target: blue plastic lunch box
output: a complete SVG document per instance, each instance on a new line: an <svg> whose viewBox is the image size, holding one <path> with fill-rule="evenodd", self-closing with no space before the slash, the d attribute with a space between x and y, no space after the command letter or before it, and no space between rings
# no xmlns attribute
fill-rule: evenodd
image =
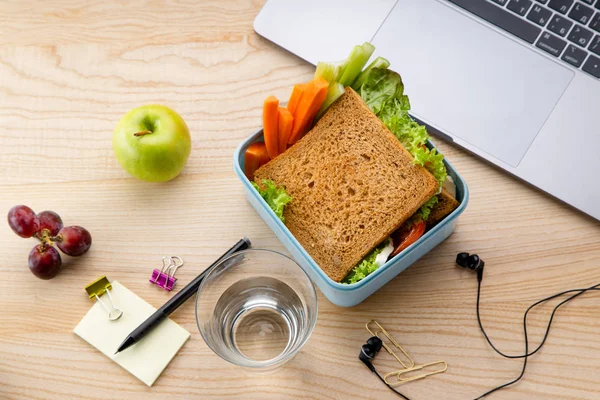
<svg viewBox="0 0 600 400"><path fill-rule="evenodd" d="M448 237L455 229L457 217L464 211L468 202L468 188L461 176L457 173L450 163L444 160L448 173L454 180L456 187L456 197L460 204L457 209L425 234L413 244L361 281L351 285L336 283L325 274L283 223L279 219L253 187L244 172L244 157L247 147L254 142L263 141L262 128L242 143L236 150L234 156L234 171L244 186L246 198L283 244L297 262L330 301L339 306L350 307L358 304L391 280Z"/></svg>

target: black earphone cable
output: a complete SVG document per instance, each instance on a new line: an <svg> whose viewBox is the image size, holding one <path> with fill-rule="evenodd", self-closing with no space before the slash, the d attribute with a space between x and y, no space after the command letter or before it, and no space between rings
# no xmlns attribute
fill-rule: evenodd
<svg viewBox="0 0 600 400"><path fill-rule="evenodd" d="M395 389L385 381L385 379L373 368L372 370L381 381L391 390L406 400L410 400L410 399Z"/></svg>
<svg viewBox="0 0 600 400"><path fill-rule="evenodd" d="M499 350L491 341L483 327L480 316L480 301L481 281L478 282L477 305L476 307L478 324L486 340L491 347L495 351L500 355L506 358L513 359L526 358L538 352L545 343L549 334L550 328L556 312L561 305L588 291L595 290L600 290L600 283L591 287L583 289L573 289L561 292L538 301L529 307L524 316L526 318L528 312L536 306L545 302L569 293L578 292L577 294L560 303L555 308L551 314L544 336L540 344L536 349L529 353L514 355L508 355Z"/></svg>
<svg viewBox="0 0 600 400"><path fill-rule="evenodd" d="M596 291L600 290L600 284L595 285L584 289L573 289L561 292L545 298L536 302L529 307L524 314L523 325L524 330L525 350L524 354L518 355L508 355L502 352L495 347L488 336L483 327L480 316L480 297L481 291L482 271L478 275L478 282L477 303L476 310L477 318L480 329L489 345L500 355L506 358L512 359L523 358L523 366L518 377L513 380L488 391L474 400L479 400L492 393L514 384L520 380L524 375L526 369L528 357L538 352L545 343L549 334L552 322L556 313L561 306L581 295L589 291ZM527 328L527 318L530 311L538 305L569 293L576 293L556 305L551 314L549 320L544 336L540 344L535 350L530 353L529 348Z"/></svg>
<svg viewBox="0 0 600 400"><path fill-rule="evenodd" d="M482 323L480 314L481 284L483 277L483 272L485 263L476 255L470 255L467 253L460 253L457 257L457 264L477 272L478 283L476 305L476 314L479 327L483 335L487 342L494 351L503 357L510 359L523 359L523 363L521 371L518 377L508 382L493 388L473 400L480 400L497 391L512 385L522 379L525 373L529 357L537 353L544 345L549 335L552 323L557 312L562 306L589 291L600 291L600 283L586 288L567 290L547 297L534 303L528 307L523 316L523 327L525 346L525 350L523 354L513 355L506 354L498 349L492 342L485 330ZM550 315L544 335L540 343L533 351L529 352L529 340L527 328L527 319L530 312L537 306L551 300L568 294L572 294L569 297L563 300L556 305ZM369 368L386 386L405 400L409 400L406 396L396 390L390 385L385 380L375 369L370 360L374 356L365 353L363 345L362 354L358 356ZM371 340L376 338L371 338L365 346L372 345ZM381 343L375 350L375 354L381 347ZM363 356L368 357L363 360Z"/></svg>

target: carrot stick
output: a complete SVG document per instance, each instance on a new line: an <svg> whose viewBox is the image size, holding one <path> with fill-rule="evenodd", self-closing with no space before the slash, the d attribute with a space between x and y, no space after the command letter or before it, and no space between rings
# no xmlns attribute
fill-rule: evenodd
<svg viewBox="0 0 600 400"><path fill-rule="evenodd" d="M254 178L254 174L256 170L269 161L269 156L264 142L258 142L250 145L245 152L244 163L245 174L251 182Z"/></svg>
<svg viewBox="0 0 600 400"><path fill-rule="evenodd" d="M278 133L278 108L279 102L277 98L273 96L269 96L264 102L263 111L263 131L264 141L269 155L271 159L275 158L279 154Z"/></svg>
<svg viewBox="0 0 600 400"><path fill-rule="evenodd" d="M309 131L316 116L320 108L324 102L327 96L329 86L329 82L327 82L327 86L320 88L314 101L311 105L305 127L304 128L304 133Z"/></svg>
<svg viewBox="0 0 600 400"><path fill-rule="evenodd" d="M291 132L293 121L293 116L291 112L286 108L279 107L278 112L278 129L279 151L280 154L286 151L288 142Z"/></svg>
<svg viewBox="0 0 600 400"><path fill-rule="evenodd" d="M288 110L290 111L292 115L294 114L298 103L307 85L308 84L296 84L294 87L287 105Z"/></svg>
<svg viewBox="0 0 600 400"><path fill-rule="evenodd" d="M316 78L308 83L293 115L294 117L292 131L288 143L293 144L303 136L309 128L315 116L326 97L329 83L325 80L321 78Z"/></svg>

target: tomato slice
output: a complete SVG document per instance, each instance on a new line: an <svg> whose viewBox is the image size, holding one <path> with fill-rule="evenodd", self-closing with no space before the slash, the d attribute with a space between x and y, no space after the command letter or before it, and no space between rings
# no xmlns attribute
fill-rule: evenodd
<svg viewBox="0 0 600 400"><path fill-rule="evenodd" d="M425 221L418 221L420 222L410 224L410 227L404 226L400 228L391 235L393 242L395 245L394 251L390 254L389 259L395 256L415 242L424 234L426 227Z"/></svg>

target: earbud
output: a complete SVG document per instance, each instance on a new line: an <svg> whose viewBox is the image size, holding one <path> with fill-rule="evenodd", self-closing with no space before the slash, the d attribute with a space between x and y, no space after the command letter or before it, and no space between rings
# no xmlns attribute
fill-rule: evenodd
<svg viewBox="0 0 600 400"><path fill-rule="evenodd" d="M371 362L371 361L377 354L381 349L383 344L381 340L376 336L372 336L374 337L369 338L365 344L361 347L361 351L359 354L359 358L370 370L374 372L374 367Z"/></svg>
<svg viewBox="0 0 600 400"><path fill-rule="evenodd" d="M485 264L485 262L479 258L478 254L471 254L464 252L462 252L457 255L456 260L456 264L464 268L467 268L471 270L476 271L478 275L478 279L481 280L483 275L483 271Z"/></svg>

